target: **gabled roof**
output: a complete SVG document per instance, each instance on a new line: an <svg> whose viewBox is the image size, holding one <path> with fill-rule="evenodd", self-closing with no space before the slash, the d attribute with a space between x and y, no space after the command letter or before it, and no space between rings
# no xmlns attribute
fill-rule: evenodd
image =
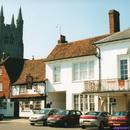
<svg viewBox="0 0 130 130"><path fill-rule="evenodd" d="M49 55L48 54L47 61L61 60L62 59L72 58L84 56L87 56L96 54L96 47L91 44L106 37L110 35L111 34L106 34L108 35L103 35L95 37L82 40L72 42L68 43L62 43L55 46L55 47Z"/></svg>
<svg viewBox="0 0 130 130"><path fill-rule="evenodd" d="M103 39L96 42L95 43L95 44L99 44L103 43L116 41L121 40L130 39L130 28L129 28L125 30L124 31L115 33Z"/></svg>
<svg viewBox="0 0 130 130"><path fill-rule="evenodd" d="M23 67L23 64L25 59L15 58L14 58L9 57L5 59L0 62L0 65L3 65L5 68L9 78L11 84L12 83L13 83L18 79Z"/></svg>
<svg viewBox="0 0 130 130"><path fill-rule="evenodd" d="M46 80L45 75L45 67L44 60L42 59L38 60L28 60L24 61L24 63L22 71L18 79L14 84L14 85L19 84L26 84L26 79L27 75L31 75L33 78L33 82L41 82Z"/></svg>

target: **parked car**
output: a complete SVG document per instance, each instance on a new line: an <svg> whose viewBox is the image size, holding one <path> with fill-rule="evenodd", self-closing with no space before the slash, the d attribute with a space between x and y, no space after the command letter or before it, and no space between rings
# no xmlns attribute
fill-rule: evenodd
<svg viewBox="0 0 130 130"><path fill-rule="evenodd" d="M79 125L79 120L80 116L82 113L80 111L76 110L60 110L54 115L52 115L48 117L47 121L47 125L52 126L64 126L62 127L74 126Z"/></svg>
<svg viewBox="0 0 130 130"><path fill-rule="evenodd" d="M5 115L0 113L0 120L3 120L4 116Z"/></svg>
<svg viewBox="0 0 130 130"><path fill-rule="evenodd" d="M128 127L130 126L130 112L128 111L120 111L118 112L114 112L108 119L108 123L112 130L113 128L114 127L125 127L123 126Z"/></svg>
<svg viewBox="0 0 130 130"><path fill-rule="evenodd" d="M44 125L48 124L46 123L48 116L52 115L57 112L57 109L51 108L45 108L43 109L39 110L41 111L35 111L29 118L30 123L31 125L40 124Z"/></svg>
<svg viewBox="0 0 130 130"><path fill-rule="evenodd" d="M99 130L103 130L105 126L108 126L108 118L110 114L107 112L102 112L94 111L90 111L92 112L88 112L83 115L80 116L80 124L81 128L86 129L84 128L91 127L95 127L99 129Z"/></svg>

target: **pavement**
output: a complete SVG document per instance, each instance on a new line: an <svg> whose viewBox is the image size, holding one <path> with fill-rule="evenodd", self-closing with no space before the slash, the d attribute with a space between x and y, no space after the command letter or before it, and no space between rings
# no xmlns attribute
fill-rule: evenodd
<svg viewBox="0 0 130 130"><path fill-rule="evenodd" d="M1 121L0 122L12 122L17 123L15 122L22 123L29 123L29 119L21 118L15 118L17 119L13 118L6 118Z"/></svg>

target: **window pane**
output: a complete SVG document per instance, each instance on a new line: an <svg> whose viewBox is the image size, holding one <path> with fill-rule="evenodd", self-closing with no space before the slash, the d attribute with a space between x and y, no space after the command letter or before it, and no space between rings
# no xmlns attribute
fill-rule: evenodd
<svg viewBox="0 0 130 130"><path fill-rule="evenodd" d="M89 64L89 78L92 79L94 78L94 61L90 61Z"/></svg>
<svg viewBox="0 0 130 130"><path fill-rule="evenodd" d="M54 78L53 76L54 82L60 82L60 73L61 69L60 66L55 66L53 72L53 74Z"/></svg>
<svg viewBox="0 0 130 130"><path fill-rule="evenodd" d="M80 95L80 110L83 111L83 95Z"/></svg>
<svg viewBox="0 0 130 130"><path fill-rule="evenodd" d="M78 73L78 64L74 64L73 67L73 80L78 80L78 76L79 78Z"/></svg>
<svg viewBox="0 0 130 130"><path fill-rule="evenodd" d="M89 97L90 109L90 111L94 111L95 109L94 101L94 97L95 96L91 95Z"/></svg>
<svg viewBox="0 0 130 130"><path fill-rule="evenodd" d="M126 59L122 60L120 60L120 71L121 77L120 75L121 79L128 79L128 64Z"/></svg>
<svg viewBox="0 0 130 130"><path fill-rule="evenodd" d="M82 80L87 78L87 63L80 63L80 79Z"/></svg>
<svg viewBox="0 0 130 130"><path fill-rule="evenodd" d="M88 109L88 95L85 95L85 111L89 110Z"/></svg>
<svg viewBox="0 0 130 130"><path fill-rule="evenodd" d="M74 95L74 109L77 110L78 110L79 102L78 103L78 98L79 96L78 95Z"/></svg>
<svg viewBox="0 0 130 130"><path fill-rule="evenodd" d="M26 102L22 102L22 106L20 107L22 107L22 111L26 111L30 110L30 106L29 101L24 101Z"/></svg>

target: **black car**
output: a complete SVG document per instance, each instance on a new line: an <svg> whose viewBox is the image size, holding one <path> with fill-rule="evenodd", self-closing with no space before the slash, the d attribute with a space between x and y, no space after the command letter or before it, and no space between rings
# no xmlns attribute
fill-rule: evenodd
<svg viewBox="0 0 130 130"><path fill-rule="evenodd" d="M4 116L5 115L0 113L0 120L3 120Z"/></svg>
<svg viewBox="0 0 130 130"><path fill-rule="evenodd" d="M76 110L59 110L56 114L49 116L47 120L47 125L52 126L62 126L66 127L74 125L72 126L76 125L75 126L79 125L79 120L80 116L82 113L80 111Z"/></svg>

